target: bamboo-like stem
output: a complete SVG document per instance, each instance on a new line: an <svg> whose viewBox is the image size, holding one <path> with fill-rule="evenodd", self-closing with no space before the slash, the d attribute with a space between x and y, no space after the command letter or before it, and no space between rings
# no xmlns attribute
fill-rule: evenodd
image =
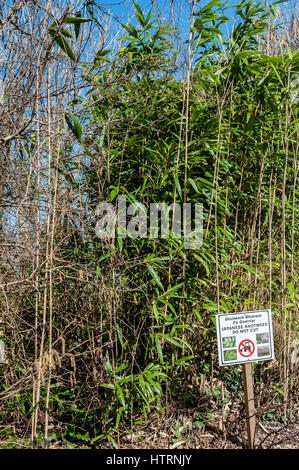
<svg viewBox="0 0 299 470"><path fill-rule="evenodd" d="M283 175L281 204L282 210L282 220L281 229L282 233L281 240L281 265L282 287L281 304L283 320L283 392L283 411L285 418L287 415L288 387L288 380L287 376L288 374L287 351L287 322L286 299L287 278L286 255L286 186L288 163L288 136L289 114L289 107L288 100L286 97L285 106L285 125L284 140L283 144L285 157L284 162L284 168ZM287 90L290 86L290 70L288 70L288 77Z"/></svg>
<svg viewBox="0 0 299 470"><path fill-rule="evenodd" d="M36 272L34 284L35 284L35 322L34 326L35 330L34 337L34 367L38 359L38 322L40 298L39 283L39 275L38 271L40 262L40 190L40 150L41 146L40 135L40 127L38 123L36 133L37 131L36 146L37 144L35 159L36 157L36 241L35 239L36 247L35 266ZM35 447L36 421L36 413L35 415L37 385L36 376L36 369L33 373L32 407L31 428L31 446ZM39 123L39 100L37 100L36 107L36 114L37 120ZM39 83L37 86L37 96L39 96Z"/></svg>
<svg viewBox="0 0 299 470"><path fill-rule="evenodd" d="M186 81L186 96L185 119L185 143L184 166L184 176L183 199L185 205L187 201L187 189L188 167L188 155L189 133L189 115L190 111L189 107L190 97L191 81L192 59L192 41L193 35L192 28L194 20L194 14L195 2L194 0L190 0L190 27L188 43L188 59ZM185 298L186 287L185 283L186 271L186 260L184 256L182 269L183 283L182 294L183 298L181 304L180 315L185 315ZM187 218L183 217L184 244L186 243L186 228ZM185 351L185 343L183 342L182 354L184 355ZM185 336L185 332L183 328L182 337L184 341Z"/></svg>
<svg viewBox="0 0 299 470"><path fill-rule="evenodd" d="M47 389L45 411L45 446L47 449L48 444L49 412L50 390L53 364L53 352L52 348L53 338L53 274L52 266L53 268L54 244L54 239L56 223L56 211L58 191L58 178L59 174L57 169L59 160L60 149L61 145L59 136L58 142L56 146L56 158L54 166L54 191L52 205L50 242L49 257L49 347L48 351L49 359L49 371ZM49 69L48 74L48 131L49 135L48 140L48 146L49 156L53 153L54 149L51 140L52 117L50 90L51 82L50 84L51 75ZM59 133L61 136L61 129Z"/></svg>

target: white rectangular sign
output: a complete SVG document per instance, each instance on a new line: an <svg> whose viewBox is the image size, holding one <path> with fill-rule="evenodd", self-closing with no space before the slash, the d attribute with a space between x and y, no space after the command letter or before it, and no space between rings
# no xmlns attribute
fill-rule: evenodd
<svg viewBox="0 0 299 470"><path fill-rule="evenodd" d="M216 315L216 320L218 347L219 365L222 366L269 360L274 359L274 348L272 324L272 314L270 309L266 310L220 314Z"/></svg>

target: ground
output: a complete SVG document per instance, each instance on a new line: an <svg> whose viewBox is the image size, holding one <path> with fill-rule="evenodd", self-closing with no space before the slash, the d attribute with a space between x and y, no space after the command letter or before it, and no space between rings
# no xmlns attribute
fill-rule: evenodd
<svg viewBox="0 0 299 470"><path fill-rule="evenodd" d="M164 422L160 422L154 417L144 426L140 425L140 429L134 434L128 433L119 435L118 444L119 448L126 449L134 448L135 449L243 449L247 448L247 440L246 423L244 419L239 421L238 419L226 422L224 432L217 426L217 422L203 424L195 420L192 414L183 412L168 417ZM264 449L299 449L299 423L294 423L270 425L267 422L267 427L261 423L258 427L254 447ZM104 448L105 446L112 447L111 442L102 443L99 447Z"/></svg>

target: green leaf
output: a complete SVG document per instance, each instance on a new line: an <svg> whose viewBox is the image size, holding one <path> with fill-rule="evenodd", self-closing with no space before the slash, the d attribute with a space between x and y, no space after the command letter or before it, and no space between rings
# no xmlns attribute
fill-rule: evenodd
<svg viewBox="0 0 299 470"><path fill-rule="evenodd" d="M249 265L242 263L233 263L232 266L238 266L242 267L248 271L256 275L257 273L256 274L256 269L253 267Z"/></svg>
<svg viewBox="0 0 299 470"><path fill-rule="evenodd" d="M160 300L165 297L171 297L173 293L182 288L184 284L184 282L178 284L177 285L172 287L165 292L157 298Z"/></svg>
<svg viewBox="0 0 299 470"><path fill-rule="evenodd" d="M105 434L101 434L97 436L91 440L91 444L95 443L96 442L105 436L103 435Z"/></svg>
<svg viewBox="0 0 299 470"><path fill-rule="evenodd" d="M195 357L192 355L188 355L190 356L186 356L179 359L175 361L175 365L180 365L184 363L189 361Z"/></svg>
<svg viewBox="0 0 299 470"><path fill-rule="evenodd" d="M156 321L159 322L159 312L156 304L154 301L153 306L153 310Z"/></svg>
<svg viewBox="0 0 299 470"><path fill-rule="evenodd" d="M118 449L118 446L116 442L111 435L107 435L107 437L112 443L115 449Z"/></svg>
<svg viewBox="0 0 299 470"><path fill-rule="evenodd" d="M72 24L79 24L88 22L92 21L91 19L87 18L82 18L78 16L79 17L66 17L63 21L63 23Z"/></svg>
<svg viewBox="0 0 299 470"><path fill-rule="evenodd" d="M61 34L66 37L71 38L73 38L72 34L68 31L64 29L59 29L59 34ZM53 37L56 31L57 31L57 27L55 26L51 26L49 29L49 32Z"/></svg>
<svg viewBox="0 0 299 470"><path fill-rule="evenodd" d="M162 348L160 340L158 333L156 336L155 334L155 341L156 345L159 358L162 364L164 361L163 355Z"/></svg>
<svg viewBox="0 0 299 470"><path fill-rule="evenodd" d="M151 275L157 284L161 289L164 289L163 284L162 284L158 274L155 269L151 266L149 264L148 269L148 270Z"/></svg>
<svg viewBox="0 0 299 470"><path fill-rule="evenodd" d="M192 352L192 348L186 340L182 340L181 338L175 338L165 334L159 333L158 335L163 338L168 342L180 348L183 348L183 345L187 346Z"/></svg>
<svg viewBox="0 0 299 470"><path fill-rule="evenodd" d="M63 36L59 33L57 37L56 36L55 41L60 48L74 61L76 61L76 59L75 55L73 51L66 40L65 40ZM55 27L50 27L49 30L50 35L54 37L55 34L57 29L53 28Z"/></svg>
<svg viewBox="0 0 299 470"><path fill-rule="evenodd" d="M69 17L65 18L64 23L71 24L75 25L74 26L75 36L77 40L80 32L80 28L82 23L90 22L91 20L92 19L85 18L81 18L80 13L78 13L78 16L74 17Z"/></svg>
<svg viewBox="0 0 299 470"><path fill-rule="evenodd" d="M125 399L123 392L119 384L120 383L116 383L116 387L117 395L120 401L124 408L126 406Z"/></svg>
<svg viewBox="0 0 299 470"><path fill-rule="evenodd" d="M113 189L110 194L110 200L113 201L117 195L119 190L118 188L113 188Z"/></svg>
<svg viewBox="0 0 299 470"><path fill-rule="evenodd" d="M188 180L193 188L198 194L199 192L199 190L195 182L192 178L188 178Z"/></svg>
<svg viewBox="0 0 299 470"><path fill-rule="evenodd" d="M118 410L117 414L116 423L116 428L118 428L122 414L125 409L125 407L120 407Z"/></svg>
<svg viewBox="0 0 299 470"><path fill-rule="evenodd" d="M79 141L81 140L82 132L82 128L80 123L77 118L73 114L69 113L65 113L65 118L68 125L71 130L75 136Z"/></svg>
<svg viewBox="0 0 299 470"><path fill-rule="evenodd" d="M105 388L109 389L114 390L115 387L114 386L112 383L102 383L104 384L99 384L99 386Z"/></svg>
<svg viewBox="0 0 299 470"><path fill-rule="evenodd" d="M182 197L182 189L177 175L174 179L176 188L180 197L181 199Z"/></svg>

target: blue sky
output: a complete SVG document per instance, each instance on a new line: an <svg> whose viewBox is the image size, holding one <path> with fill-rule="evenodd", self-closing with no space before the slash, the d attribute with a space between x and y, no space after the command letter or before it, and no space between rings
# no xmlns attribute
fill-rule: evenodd
<svg viewBox="0 0 299 470"><path fill-rule="evenodd" d="M147 13L151 10L158 16L170 21L171 19L172 11L174 13L176 24L182 28L183 33L187 33L190 8L190 1L186 0L138 0L138 3L144 12ZM106 10L110 10L112 14L118 18L121 22L126 23L130 18L134 16L134 6L132 0L105 0L100 3ZM226 16L233 18L235 9L233 5L239 3L239 0L227 0L227 6L231 6L225 12ZM209 4L210 0L201 0L197 2L198 6L197 9ZM273 3L275 0L270 0L263 2L266 4ZM285 3L293 4L295 0L289 0ZM258 4L258 0L254 1Z"/></svg>
<svg viewBox="0 0 299 470"><path fill-rule="evenodd" d="M189 24L190 6L189 1L185 0L160 0L138 0L138 4L142 9L144 13L148 13L150 10L158 17L165 19L169 24L173 24L172 14L174 14L175 21L175 25L180 28L180 33L184 35L187 40L189 29ZM118 18L122 23L127 23L129 19L134 18L134 6L132 0L107 0L100 3L106 10L110 10L112 14ZM197 3L201 7L209 3L210 0L202 0ZM226 11L226 15L233 17L234 9L232 8ZM229 0L228 3L233 6L239 0Z"/></svg>
<svg viewBox="0 0 299 470"><path fill-rule="evenodd" d="M175 26L179 28L178 33L182 41L187 40L189 35L190 15L190 0L138 0L137 2L146 15L150 10L154 13L154 17L159 17L163 19L162 23L167 23L172 27L174 18ZM134 17L134 7L133 0L102 0L100 3L103 8L111 13L112 17L117 19L117 21L113 21L109 29L112 38L119 37L121 33L118 22L126 24L130 22L136 24ZM223 34L228 33L231 29L233 24L233 20L236 16L234 6L239 3L239 0L227 0L226 9L223 14L231 20L228 24L221 26ZM195 12L210 3L210 0L198 0ZM286 9L296 2L296 0L287 0L284 6L280 6L281 9ZM266 0L262 1L267 5L274 3L275 0ZM259 0L254 0L254 4L259 3Z"/></svg>

